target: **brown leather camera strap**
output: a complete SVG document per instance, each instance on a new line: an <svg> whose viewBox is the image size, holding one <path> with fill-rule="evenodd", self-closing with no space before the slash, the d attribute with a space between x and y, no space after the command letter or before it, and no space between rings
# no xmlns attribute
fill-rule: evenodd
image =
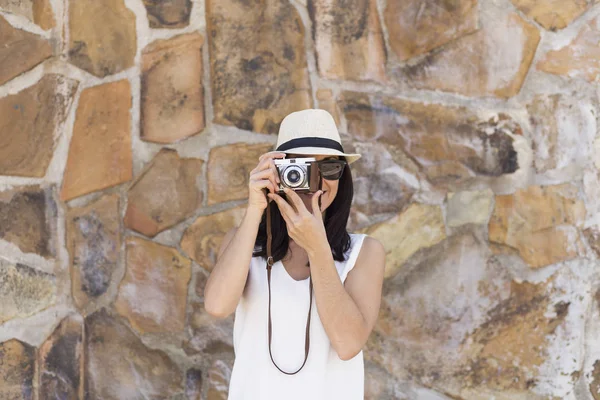
<svg viewBox="0 0 600 400"><path fill-rule="evenodd" d="M304 366L308 358L310 343L310 321L312 305L312 291L313 293L312 277L309 276L310 283L309 296L309 309L307 319L305 337L305 359L299 369L294 372L287 372L281 369L275 362L273 357L271 348L272 334L271 305L271 269L273 264L272 249L271 212L269 199L267 197L267 211L266 209L267 216L266 220L267 242L266 246L267 248L267 264L266 264L268 283L269 296L268 305L268 333L269 351L271 359L276 368L283 373L289 375L293 375L300 371Z"/></svg>

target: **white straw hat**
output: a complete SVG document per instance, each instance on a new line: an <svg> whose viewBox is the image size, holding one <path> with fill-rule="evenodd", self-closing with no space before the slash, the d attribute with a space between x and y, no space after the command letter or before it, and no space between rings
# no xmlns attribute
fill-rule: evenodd
<svg viewBox="0 0 600 400"><path fill-rule="evenodd" d="M275 151L282 152L288 154L313 155L333 155L344 156L349 164L359 159L362 155L354 153L345 153L342 146L340 136L335 121L329 112L321 109L306 109L288 114L282 121L279 129L278 138Z"/></svg>

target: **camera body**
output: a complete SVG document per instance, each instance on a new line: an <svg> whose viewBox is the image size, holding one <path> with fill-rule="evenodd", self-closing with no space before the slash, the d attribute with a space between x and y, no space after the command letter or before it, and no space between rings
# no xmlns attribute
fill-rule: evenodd
<svg viewBox="0 0 600 400"><path fill-rule="evenodd" d="M282 194L285 187L300 193L313 193L319 190L320 178L319 170L315 158L310 157L306 158L275 159L274 162L278 172L280 180L277 192Z"/></svg>

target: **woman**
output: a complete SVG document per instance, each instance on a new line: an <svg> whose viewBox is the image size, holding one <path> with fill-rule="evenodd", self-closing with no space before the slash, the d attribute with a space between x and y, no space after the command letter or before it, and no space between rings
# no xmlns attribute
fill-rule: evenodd
<svg viewBox="0 0 600 400"><path fill-rule="evenodd" d="M361 155L344 153L335 122L329 113L323 110L308 109L289 114L281 123L276 150L262 155L256 168L250 172L248 205L240 226L227 233L220 248L217 262L205 285L205 309L213 316L225 318L235 311L234 336L235 360L229 387L229 400L248 399L256 400L285 399L322 400L338 399L351 400L364 398L364 367L362 350L378 317L385 264L385 251L380 241L362 234L349 234L346 230L353 193L352 179L349 164L359 159ZM321 174L321 190L314 193L300 194L287 188L283 196L276 193L280 180L274 160L288 157L315 157ZM272 262L267 263L267 210L271 208Z"/></svg>

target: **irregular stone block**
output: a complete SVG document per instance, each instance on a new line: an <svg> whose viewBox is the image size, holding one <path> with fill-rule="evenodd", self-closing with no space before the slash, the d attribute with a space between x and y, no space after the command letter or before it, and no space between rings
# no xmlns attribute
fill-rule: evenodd
<svg viewBox="0 0 600 400"><path fill-rule="evenodd" d="M192 7L192 0L144 0L144 4L148 13L149 25L152 28L167 28L171 29L176 28L182 28L189 25L190 15Z"/></svg>
<svg viewBox="0 0 600 400"><path fill-rule="evenodd" d="M532 148L534 152L534 166L538 172L544 172L555 169L561 169L575 166L584 167L592 155L593 149L593 144L597 129L595 107L589 102L560 94L546 95L537 95L527 107L533 129L532 134Z"/></svg>
<svg viewBox="0 0 600 400"><path fill-rule="evenodd" d="M561 75L567 78L581 78L591 82L596 82L600 75L600 46L597 45L600 40L600 17L583 26L575 39L567 45L557 50L549 51L537 64L537 69L546 72L557 75Z"/></svg>
<svg viewBox="0 0 600 400"><path fill-rule="evenodd" d="M50 0L0 0L0 9L12 13L22 15L41 27L42 29L47 30L53 28L56 24Z"/></svg>
<svg viewBox="0 0 600 400"><path fill-rule="evenodd" d="M0 258L0 324L14 318L25 318L37 313L55 304L56 300L56 284L54 276L46 273L41 272L19 263L11 263Z"/></svg>
<svg viewBox="0 0 600 400"><path fill-rule="evenodd" d="M340 126L340 119L339 112L336 105L335 100L332 89L317 89L316 94L317 99L319 104L319 108L327 111L331 114L335 121L339 129Z"/></svg>
<svg viewBox="0 0 600 400"><path fill-rule="evenodd" d="M345 115L349 132L356 141L382 144L400 161L401 155L407 155L423 169L434 185L445 185L455 189L475 174L494 177L513 173L519 168L517 154L513 145L515 135L522 135L521 127L510 117L501 113L485 122L475 112L463 107L450 107L433 103L428 104L381 96L374 96L361 93L345 91L340 98L340 108ZM418 187L418 183L410 185Z"/></svg>
<svg viewBox="0 0 600 400"><path fill-rule="evenodd" d="M124 277L119 286L119 291L114 306L118 313L127 318L134 329L140 333L157 332L181 332L185 326L188 285L191 278L191 261L180 255L175 249L135 237L129 237L126 241L126 252L127 268Z"/></svg>
<svg viewBox="0 0 600 400"><path fill-rule="evenodd" d="M482 191L466 191L455 193L449 193L447 197L446 222L449 227L456 227L467 224L487 224L490 216L494 194L490 189Z"/></svg>
<svg viewBox="0 0 600 400"><path fill-rule="evenodd" d="M70 63L98 77L103 77L117 73L133 66L137 47L135 14L125 5L123 0L106 0L102 1L90 0L78 0L69 3L69 35L68 54Z"/></svg>
<svg viewBox="0 0 600 400"><path fill-rule="evenodd" d="M239 225L245 213L246 207L241 206L231 209L210 215L198 217L186 230L183 235L180 244L182 250L191 258L207 271L211 271L217 260L218 251L225 235L229 230Z"/></svg>
<svg viewBox="0 0 600 400"><path fill-rule="evenodd" d="M460 0L446 1L428 0L424 1L416 0L389 0L384 13L384 18L389 34L390 46L400 61L405 61L413 57L427 53L432 50L474 32L478 27L478 0Z"/></svg>
<svg viewBox="0 0 600 400"><path fill-rule="evenodd" d="M227 353L233 351L233 332L234 314L224 319L214 317L207 313L203 302L196 302L192 304L192 313L190 317L191 335L188 340L184 343L184 349L187 355L194 355L199 353L208 354L212 354L224 351Z"/></svg>
<svg viewBox="0 0 600 400"><path fill-rule="evenodd" d="M208 385L209 385L207 397L208 400L226 400L228 396L229 383L233 366L231 362L227 362L219 359L214 361L208 371Z"/></svg>
<svg viewBox="0 0 600 400"><path fill-rule="evenodd" d="M43 188L36 186L29 186L0 193L0 238L16 245L23 253L34 253L46 258L53 258L56 253L56 229L57 207L54 197L54 187Z"/></svg>
<svg viewBox="0 0 600 400"><path fill-rule="evenodd" d="M204 163L201 159L189 158L180 158L175 150L163 148L155 157L138 177L129 190L127 208L124 220L125 226L150 237L179 223L191 215L202 205L203 195L197 184Z"/></svg>
<svg viewBox="0 0 600 400"><path fill-rule="evenodd" d="M513 14L489 21L483 28L472 34L458 39L448 44L438 52L430 54L415 65L400 67L394 74L402 81L414 88L458 93L467 96L495 96L501 98L509 98L518 94L531 65L540 39L540 33L535 27L525 21L517 14Z"/></svg>
<svg viewBox="0 0 600 400"><path fill-rule="evenodd" d="M0 15L0 86L24 72L28 71L48 58L52 56L53 52L50 44L48 40L35 34L18 29L13 27L5 18Z"/></svg>
<svg viewBox="0 0 600 400"><path fill-rule="evenodd" d="M170 398L177 393L183 390L182 375L177 365L164 352L147 348L139 338L125 325L109 315L105 308L87 317L85 321L85 332L84 347L86 354L84 372L86 399L97 399L116 400L146 398L150 392L154 398Z"/></svg>
<svg viewBox="0 0 600 400"><path fill-rule="evenodd" d="M141 128L140 135L143 140L160 143L173 143L198 133L204 128L204 96L202 82L202 51L203 37L197 33L191 33L177 36L167 40L157 40L145 48L142 53L141 104Z"/></svg>
<svg viewBox="0 0 600 400"><path fill-rule="evenodd" d="M60 199L64 201L95 191L103 189L129 181L132 176L132 158L130 121L131 93L129 82L125 79L115 82L107 83L86 89L82 92L80 97L61 190Z"/></svg>
<svg viewBox="0 0 600 400"><path fill-rule="evenodd" d="M445 227L442 212L439 207L415 203L410 205L407 209L390 220L370 226L361 231L381 241L386 250L386 266L385 277L393 276L401 268L404 263L418 251L432 246L446 239Z"/></svg>
<svg viewBox="0 0 600 400"><path fill-rule="evenodd" d="M281 122L285 116L294 111L312 107L312 97L304 43L305 39L303 23L294 6L287 1L278 0L267 2L241 2L237 0L206 0L207 35L209 39L212 98L214 110L214 122L218 124L233 125L241 129L264 133L277 133Z"/></svg>
<svg viewBox="0 0 600 400"><path fill-rule="evenodd" d="M83 360L83 318L75 314L63 319L54 332L41 346L39 352L40 378L40 400L51 399L65 399L74 400L79 399L79 391L81 379L80 373Z"/></svg>
<svg viewBox="0 0 600 400"><path fill-rule="evenodd" d="M578 197L576 187L568 184L549 186L532 186L519 190L511 195L496 195L495 208L488 226L490 242L513 248L533 269L576 258L583 251L579 233L577 229L585 219L585 205ZM496 248L495 251L499 253L506 249Z"/></svg>
<svg viewBox="0 0 600 400"><path fill-rule="evenodd" d="M35 395L34 390L35 363L35 348L18 340L14 339L0 344L0 398L7 400L33 400Z"/></svg>
<svg viewBox="0 0 600 400"><path fill-rule="evenodd" d="M317 62L320 75L329 79L366 80L381 81L385 79L385 70L386 56L382 30L380 24L375 0L309 0L307 5L312 22Z"/></svg>
<svg viewBox="0 0 600 400"><path fill-rule="evenodd" d="M186 372L186 383L185 394L188 400L201 400L202 386L203 384L202 371L193 367Z"/></svg>
<svg viewBox="0 0 600 400"><path fill-rule="evenodd" d="M533 19L547 30L555 31L564 28L596 4L599 0L510 0L521 12Z"/></svg>
<svg viewBox="0 0 600 400"><path fill-rule="evenodd" d="M227 145L212 148L209 156L208 167L208 204L210 205L222 202L247 199L248 197L248 188L250 172L257 166L259 157L264 153L271 151L273 146L270 144L248 144L240 143L238 144Z"/></svg>
<svg viewBox="0 0 600 400"><path fill-rule="evenodd" d="M81 309L85 308L89 302L96 300L106 292L111 282L118 262L121 244L121 234L119 224L119 197L116 193L102 197L98 200L84 207L76 208L70 208L67 212L66 221L67 247L71 261L71 274L72 294L75 304Z"/></svg>
<svg viewBox="0 0 600 400"><path fill-rule="evenodd" d="M5 175L34 177L41 178L45 176L47 168L51 160L56 144L55 138L57 130L64 122L71 106L79 82L55 74L47 74L38 83L16 94L0 98L0 129L3 133L0 137L0 174Z"/></svg>

